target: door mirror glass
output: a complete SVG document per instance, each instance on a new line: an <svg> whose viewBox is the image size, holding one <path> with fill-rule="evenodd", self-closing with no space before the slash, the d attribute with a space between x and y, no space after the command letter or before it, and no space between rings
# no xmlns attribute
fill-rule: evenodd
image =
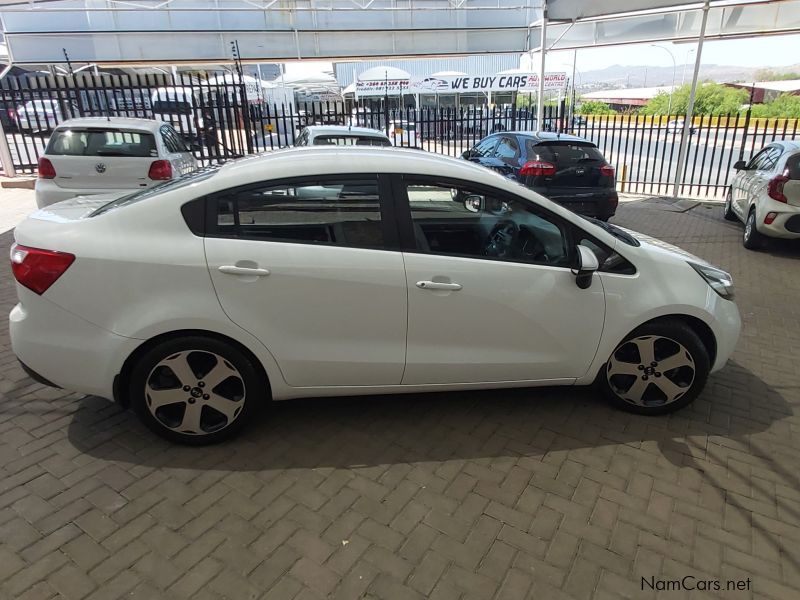
<svg viewBox="0 0 800 600"><path fill-rule="evenodd" d="M465 209L472 213L476 213L481 212L484 208L484 196L476 195L468 195L464 201L464 205Z"/></svg>
<svg viewBox="0 0 800 600"><path fill-rule="evenodd" d="M586 289L591 285L592 277L595 271L599 270L599 262L595 253L589 248L582 245L577 245L577 263L576 268L571 271L576 277L576 284L581 289Z"/></svg>
<svg viewBox="0 0 800 600"><path fill-rule="evenodd" d="M461 158L468 160L472 158L473 156L473 151L471 150L466 150L466 151L462 153Z"/></svg>
<svg viewBox="0 0 800 600"><path fill-rule="evenodd" d="M737 171L743 170L747 170L746 161L742 160L738 160L733 166L733 168Z"/></svg>

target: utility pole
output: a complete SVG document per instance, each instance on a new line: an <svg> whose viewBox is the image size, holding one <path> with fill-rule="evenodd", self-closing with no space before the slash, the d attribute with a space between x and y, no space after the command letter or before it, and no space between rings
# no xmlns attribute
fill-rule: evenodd
<svg viewBox="0 0 800 600"><path fill-rule="evenodd" d="M543 119L544 117L544 84L546 64L547 39L546 35L547 25L547 1L543 0L542 5L541 37L540 44L540 67L538 93L537 110L537 130L544 131Z"/></svg>

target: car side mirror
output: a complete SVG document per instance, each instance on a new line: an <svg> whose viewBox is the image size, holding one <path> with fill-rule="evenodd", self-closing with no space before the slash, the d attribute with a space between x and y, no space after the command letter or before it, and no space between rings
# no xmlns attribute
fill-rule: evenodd
<svg viewBox="0 0 800 600"><path fill-rule="evenodd" d="M472 150L466 150L466 151L462 153L461 158L468 160L469 160L473 157L473 153Z"/></svg>
<svg viewBox="0 0 800 600"><path fill-rule="evenodd" d="M581 289L587 289L591 284L593 275L599 268L599 262L597 257L591 249L582 245L577 245L577 266L572 271L576 278L576 285Z"/></svg>
<svg viewBox="0 0 800 600"><path fill-rule="evenodd" d="M477 195L470 195L465 198L463 203L466 210L470 212L477 213L483 211L485 207L485 200L483 196Z"/></svg>
<svg viewBox="0 0 800 600"><path fill-rule="evenodd" d="M742 160L738 160L733 166L733 168L737 171L743 170L747 170L746 161Z"/></svg>

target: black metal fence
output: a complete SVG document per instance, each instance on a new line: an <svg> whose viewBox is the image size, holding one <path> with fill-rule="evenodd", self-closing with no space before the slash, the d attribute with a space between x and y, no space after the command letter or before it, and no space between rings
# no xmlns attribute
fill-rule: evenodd
<svg viewBox="0 0 800 600"><path fill-rule="evenodd" d="M412 147L457 157L491 132L543 130L574 134L595 142L616 170L619 191L646 194L670 194L678 167L679 146L683 130L681 116L599 115L566 119L564 106L545 106L543 122L540 128L533 108L390 108L384 98L362 99L356 105L330 102L297 105L284 88L246 84L232 75L211 79L188 75L117 75L81 73L66 77L39 76L7 77L0 82L0 117L16 169L33 173L53 128L65 119L85 116L156 118L171 123L188 143L200 162L206 164L293 145L303 127L314 124L360 126L384 131L396 146ZM730 181L733 162L748 158L762 146L776 139L798 139L798 120L751 118L749 111L743 115L712 115L695 117L690 130L680 191L682 195L721 197Z"/></svg>

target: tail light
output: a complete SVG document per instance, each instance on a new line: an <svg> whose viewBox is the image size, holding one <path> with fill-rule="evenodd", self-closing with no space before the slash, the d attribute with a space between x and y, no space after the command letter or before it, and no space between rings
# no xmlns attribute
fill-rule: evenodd
<svg viewBox="0 0 800 600"><path fill-rule="evenodd" d="M54 179L56 176L56 172L54 167L51 161L48 158L42 157L38 161L38 177L41 179Z"/></svg>
<svg viewBox="0 0 800 600"><path fill-rule="evenodd" d="M789 177L785 175L779 175L769 180L767 188L767 193L770 198L783 203L787 203L787 199L784 193L784 184L789 181Z"/></svg>
<svg viewBox="0 0 800 600"><path fill-rule="evenodd" d="M544 161L536 160L526 162L522 167L519 174L522 176L551 176L556 174L556 167L554 164Z"/></svg>
<svg viewBox="0 0 800 600"><path fill-rule="evenodd" d="M149 168L148 177L153 180L168 180L172 179L172 168L171 163L167 160L157 160L152 163Z"/></svg>
<svg viewBox="0 0 800 600"><path fill-rule="evenodd" d="M615 170L613 166L607 164L602 166L601 165L600 172L602 176L611 177L613 178L615 175Z"/></svg>
<svg viewBox="0 0 800 600"><path fill-rule="evenodd" d="M73 254L27 247L19 244L13 244L10 253L12 271L16 280L22 285L40 295L44 293L66 270L74 262L75 258Z"/></svg>

